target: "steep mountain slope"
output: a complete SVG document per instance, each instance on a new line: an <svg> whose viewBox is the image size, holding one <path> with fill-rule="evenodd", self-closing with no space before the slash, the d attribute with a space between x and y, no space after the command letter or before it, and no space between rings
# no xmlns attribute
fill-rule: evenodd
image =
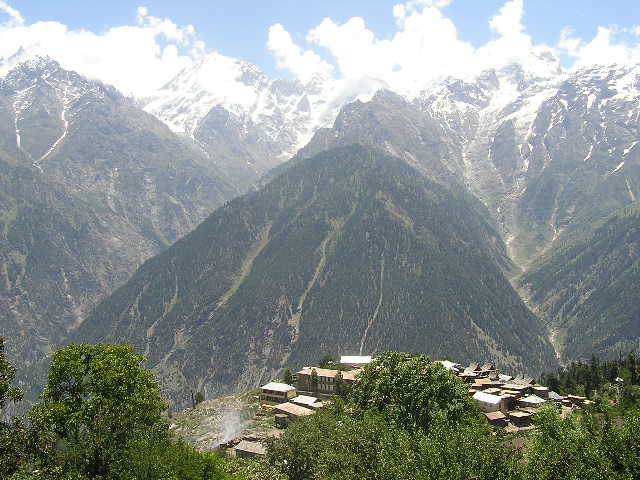
<svg viewBox="0 0 640 480"><path fill-rule="evenodd" d="M516 66L500 71L489 71L472 81L449 79L431 88L415 99L408 100L390 92L380 92L368 103L354 103L343 108L331 129L321 129L291 164L329 148L356 142L374 146L400 157L431 179L448 187L464 185L483 202L507 246L510 258L524 271L557 245L565 245L619 209L636 201L640 184L640 66L629 65L585 69L569 75L556 75L540 78ZM531 298L533 305L551 327L560 322L547 304L552 291L534 282L533 288L545 291ZM588 347L579 351L569 344L581 341L567 333L566 360L590 355ZM611 317L612 329L626 324L614 310L601 312L602 318ZM561 296L563 302L582 303L580 296L572 297L567 290ZM272 176L290 167L286 164L272 171ZM610 329L599 329L603 343ZM609 280L605 274L598 282L605 286ZM555 337L561 350L564 337Z"/></svg>
<svg viewBox="0 0 640 480"><path fill-rule="evenodd" d="M640 307L637 301L640 282L640 205L636 202L595 225L588 231L559 242L524 275L520 281L521 286L528 290L540 313L549 320L566 358L587 358L593 354L610 357L618 353L637 349L640 345Z"/></svg>
<svg viewBox="0 0 640 480"><path fill-rule="evenodd" d="M67 330L77 325L92 306L115 286L125 282L137 264L157 252L158 246L153 240L132 229L126 220L105 208L96 207L80 200L54 184L44 181L40 172L24 167L12 167L0 161L0 333L6 337L10 353L20 359L21 367L31 364L46 353L49 346L56 343ZM123 240L135 247L123 248Z"/></svg>
<svg viewBox="0 0 640 480"><path fill-rule="evenodd" d="M128 278L142 261L165 248L190 230L236 191L217 173L200 151L174 134L161 122L139 109L114 89L62 69L55 61L45 58L36 58L17 67L0 80L0 197L0 335L6 335L9 353L27 365L39 357L81 321L92 306Z"/></svg>
<svg viewBox="0 0 640 480"><path fill-rule="evenodd" d="M501 272L507 262L502 241L485 219L488 214L478 202L461 189L448 190L422 176L403 161L360 146L349 146L328 151L294 165L258 191L231 201L168 250L145 263L126 285L100 304L71 340L106 341L130 340L147 352L149 363L160 376L165 393L178 405L184 404L189 387L204 390L213 395L257 385L286 366L299 366L317 360L322 353L379 352L388 349L424 351L436 357L451 355L462 360L490 358L511 369L537 371L555 363L554 353L537 318L526 308Z"/></svg>

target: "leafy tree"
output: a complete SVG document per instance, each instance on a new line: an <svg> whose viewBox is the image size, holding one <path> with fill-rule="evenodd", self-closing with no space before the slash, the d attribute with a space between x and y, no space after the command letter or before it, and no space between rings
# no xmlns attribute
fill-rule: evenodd
<svg viewBox="0 0 640 480"><path fill-rule="evenodd" d="M313 392L317 392L318 390L319 385L318 376L316 369L315 368L311 370L310 381L310 390Z"/></svg>
<svg viewBox="0 0 640 480"><path fill-rule="evenodd" d="M160 480L176 478L182 480L229 480L237 478L224 472L223 459L213 452L201 453L180 439L174 437L164 428L152 428L129 440L121 457L112 470L112 475L120 480Z"/></svg>
<svg viewBox="0 0 640 480"><path fill-rule="evenodd" d="M0 336L0 411L4 410L8 402L19 402L22 398L22 392L16 387L12 383L15 377L16 369L6 360L4 344L4 338Z"/></svg>
<svg viewBox="0 0 640 480"><path fill-rule="evenodd" d="M283 376L283 381L285 384L292 385L293 383L293 376L291 371L288 367L287 369L285 369Z"/></svg>
<svg viewBox="0 0 640 480"><path fill-rule="evenodd" d="M492 435L486 425L479 423L459 427L449 424L434 425L427 434L422 431L410 432L396 425L389 423L383 413L368 412L359 417L352 416L339 409L330 408L291 425L280 440L271 442L268 459L292 480L314 479L333 480L367 480L451 479L490 478L507 479L518 467L514 455Z"/></svg>
<svg viewBox="0 0 640 480"><path fill-rule="evenodd" d="M333 356L329 354L325 354L321 360L320 363L320 368L322 368L331 369L335 367L335 360Z"/></svg>
<svg viewBox="0 0 640 480"><path fill-rule="evenodd" d="M27 442L28 432L26 427L20 419L13 419L10 421L0 421L0 478L5 478L14 473L26 462L27 456ZM19 402L22 398L22 392L12 384L15 377L16 370L5 357L4 338L0 336L0 413L6 416L5 409L8 403L12 403Z"/></svg>
<svg viewBox="0 0 640 480"><path fill-rule="evenodd" d="M611 437L613 425L603 425L598 423L597 419L587 412L580 417L574 414L562 419L558 406L549 404L540 408L534 419L538 429L532 433L526 453L526 478L539 480L566 479L607 479L620 478L610 451L604 447L602 439Z"/></svg>
<svg viewBox="0 0 640 480"><path fill-rule="evenodd" d="M123 450L131 439L139 438L142 433L163 423L161 413L167 406L160 396L158 385L150 371L140 368L145 357L135 353L131 345L71 345L57 351L54 355L46 387L42 395L42 401L34 407L29 417L41 436L39 457L45 467L54 465L62 467L66 471L75 471L91 476L107 475L123 454Z"/></svg>
<svg viewBox="0 0 640 480"><path fill-rule="evenodd" d="M409 430L426 429L436 420L460 424L477 421L480 412L476 402L468 395L468 387L458 378L438 363L433 362L425 355L418 355L394 352L388 352L379 356L371 363L367 365L352 388L349 398L352 407L355 412L374 410L382 412L393 422Z"/></svg>
<svg viewBox="0 0 640 480"><path fill-rule="evenodd" d="M348 383L344 381L342 372L339 370L335 377L335 392L337 396L341 397L345 397L349 391L349 387Z"/></svg>

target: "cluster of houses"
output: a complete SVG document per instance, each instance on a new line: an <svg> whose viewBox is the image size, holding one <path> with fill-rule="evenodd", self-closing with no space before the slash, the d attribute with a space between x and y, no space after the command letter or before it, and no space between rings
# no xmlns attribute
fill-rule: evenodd
<svg viewBox="0 0 640 480"><path fill-rule="evenodd" d="M569 395L564 397L544 386L537 384L532 377L520 376L512 376L503 374L491 363L483 364L473 363L466 367L450 361L438 361L446 368L454 373L460 378L469 384L469 392L477 402L490 423L495 426L504 427L506 432L513 433L533 429L532 418L538 407L547 402L553 402L563 407L564 411L569 411L586 406L591 402L585 397Z"/></svg>
<svg viewBox="0 0 640 480"><path fill-rule="evenodd" d="M276 403L272 408L275 413L276 424L285 428L289 420L310 415L323 406L326 399L336 395L339 379L347 386L356 381L358 375L363 367L372 361L372 356L342 356L339 364L352 370L342 370L314 367L305 367L294 375L294 386L283 383L271 382L261 387L260 398L261 402Z"/></svg>
<svg viewBox="0 0 640 480"><path fill-rule="evenodd" d="M489 423L510 433L526 431L533 429L532 420L537 408L544 403L553 402L562 406L564 411L569 411L586 406L591 402L585 397L571 395L564 397L544 386L537 384L532 377L507 375L502 373L491 363L480 364L473 363L465 367L453 361L437 361L469 385L469 393L478 403ZM277 382L271 382L261 386L260 399L264 406L274 412L276 425L285 429L291 420L313 414L324 405L326 400L335 395L339 377L347 385L357 381L357 377L363 367L374 359L370 356L342 356L339 363L352 369L345 371L315 367L305 367L293 376L295 386ZM259 448L248 444L236 446L236 450L240 447L239 456L245 450L247 455L254 455L249 450Z"/></svg>

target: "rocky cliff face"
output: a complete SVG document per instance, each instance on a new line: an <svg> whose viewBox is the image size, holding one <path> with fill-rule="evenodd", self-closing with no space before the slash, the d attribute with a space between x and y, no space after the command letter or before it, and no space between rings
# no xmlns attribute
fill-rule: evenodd
<svg viewBox="0 0 640 480"><path fill-rule="evenodd" d="M39 357L82 321L90 308L128 278L141 262L164 249L195 226L236 191L208 163L207 158L194 147L178 137L159 121L136 107L114 89L64 70L52 59L36 58L17 67L0 81L0 198L0 310L2 318L0 334L7 336L8 351L27 365Z"/></svg>

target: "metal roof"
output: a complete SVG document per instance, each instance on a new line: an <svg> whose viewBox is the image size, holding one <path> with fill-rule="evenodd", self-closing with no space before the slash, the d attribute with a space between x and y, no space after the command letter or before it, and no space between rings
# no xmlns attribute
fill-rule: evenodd
<svg viewBox="0 0 640 480"><path fill-rule="evenodd" d="M494 404L499 404L502 399L502 397L482 392L476 392L473 396L474 399L481 402L485 403Z"/></svg>
<svg viewBox="0 0 640 480"><path fill-rule="evenodd" d="M290 400L293 403L304 405L308 405L310 406L317 402L319 400L315 397L308 396L304 395L299 395Z"/></svg>
<svg viewBox="0 0 640 480"><path fill-rule="evenodd" d="M564 397L563 397L556 392L554 391L550 391L548 395L549 399L554 400L563 400Z"/></svg>
<svg viewBox="0 0 640 480"><path fill-rule="evenodd" d="M341 356L340 363L343 364L366 364L371 363L373 358L369 355L370 356Z"/></svg>
<svg viewBox="0 0 640 480"><path fill-rule="evenodd" d="M288 392L294 390L296 390L296 388L290 385L282 383L275 382L271 382L267 384L262 386L261 389L266 390L268 390L280 392Z"/></svg>
<svg viewBox="0 0 640 480"><path fill-rule="evenodd" d="M529 396L524 398L519 401L532 404L537 404L544 403L547 401L535 395L531 395Z"/></svg>

